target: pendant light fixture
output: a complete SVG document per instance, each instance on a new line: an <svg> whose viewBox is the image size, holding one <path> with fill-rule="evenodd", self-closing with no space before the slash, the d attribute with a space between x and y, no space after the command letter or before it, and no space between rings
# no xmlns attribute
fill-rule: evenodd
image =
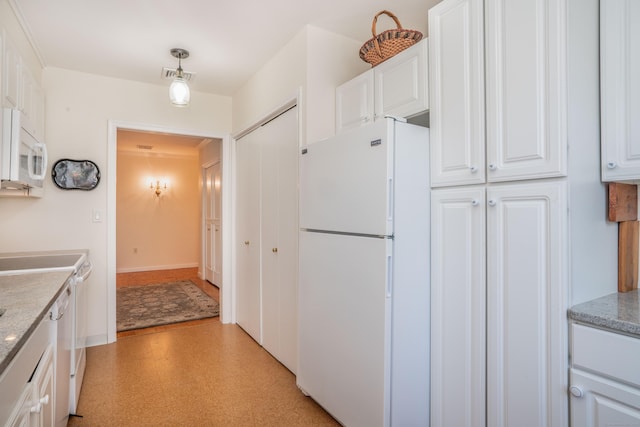
<svg viewBox="0 0 640 427"><path fill-rule="evenodd" d="M169 94L172 105L180 107L184 107L188 106L190 99L190 90L185 77L181 64L181 60L189 57L189 53L187 50L179 48L174 48L170 50L171 55L178 58L179 64L175 74L175 76L169 88Z"/></svg>

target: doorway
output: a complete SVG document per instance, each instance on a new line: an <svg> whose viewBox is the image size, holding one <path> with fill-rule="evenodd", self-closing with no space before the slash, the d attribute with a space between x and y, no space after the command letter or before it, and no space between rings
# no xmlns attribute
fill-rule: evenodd
<svg viewBox="0 0 640 427"><path fill-rule="evenodd" d="M219 156L215 161L222 172L224 145L228 143L228 136L205 135L155 126L132 125L110 121L109 126L109 166L107 179L108 199L107 224L108 234L107 255L108 321L108 342L116 341L116 272L150 272L160 269L194 269L201 280L205 277L205 265L204 188L203 166L205 162L213 163L209 155L215 151ZM185 169L185 162L194 179L190 179L172 169ZM127 200L123 201L119 193L125 183L129 186ZM134 219L127 224L122 221L123 210ZM119 231L122 225L129 226L128 236L124 237ZM223 236L226 232L221 226L218 243L225 244ZM224 181L220 175L219 182L221 197L224 193ZM195 150L195 154L185 154L185 150ZM219 249L219 258L225 258L222 254L225 250ZM124 157L121 152L129 150ZM220 277L219 286L224 280ZM225 298L221 291L220 299Z"/></svg>

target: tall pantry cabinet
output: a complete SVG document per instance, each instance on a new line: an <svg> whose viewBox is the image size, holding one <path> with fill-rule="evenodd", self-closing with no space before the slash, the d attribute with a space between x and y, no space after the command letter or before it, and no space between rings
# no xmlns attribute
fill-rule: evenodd
<svg viewBox="0 0 640 427"><path fill-rule="evenodd" d="M583 145L578 157L568 158L568 39L575 40L568 27L568 5L576 0L444 0L429 11L429 48L432 220L431 426L568 426L567 372L568 368L568 339L566 311L570 303L570 280L577 264L589 271L600 267L615 275L615 264L607 261L599 265L587 248L574 248L569 238L572 223L588 222L580 218L584 209L604 211L604 188L598 178L598 145ZM597 106L585 106L582 115L597 117ZM603 234L597 231L585 241L595 245ZM573 182L581 184L572 198ZM593 94L597 100L597 78ZM612 229L603 233L610 238Z"/></svg>

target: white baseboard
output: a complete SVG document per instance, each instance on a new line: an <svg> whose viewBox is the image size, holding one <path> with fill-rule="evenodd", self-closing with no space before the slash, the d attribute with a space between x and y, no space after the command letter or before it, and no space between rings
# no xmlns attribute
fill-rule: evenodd
<svg viewBox="0 0 640 427"><path fill-rule="evenodd" d="M156 266L139 267L121 268L117 268L115 273L121 273L140 272L162 270L177 269L186 268L190 268L199 267L199 263L189 263L187 264L179 264Z"/></svg>

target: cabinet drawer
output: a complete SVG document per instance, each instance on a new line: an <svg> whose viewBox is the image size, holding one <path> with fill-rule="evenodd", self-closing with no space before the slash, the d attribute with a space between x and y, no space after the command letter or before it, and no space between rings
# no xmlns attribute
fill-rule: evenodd
<svg viewBox="0 0 640 427"><path fill-rule="evenodd" d="M640 366L637 361L640 353L640 339L578 324L572 324L572 367L596 372L635 386L640 386Z"/></svg>

